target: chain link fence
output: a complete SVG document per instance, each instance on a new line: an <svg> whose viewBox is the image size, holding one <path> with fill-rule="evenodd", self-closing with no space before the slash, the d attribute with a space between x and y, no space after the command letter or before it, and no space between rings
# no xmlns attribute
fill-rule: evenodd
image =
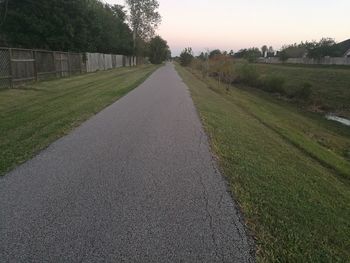
<svg viewBox="0 0 350 263"><path fill-rule="evenodd" d="M0 48L0 88L7 88L22 84L28 81L34 81L65 77L100 70L104 70L126 66L132 66L136 65L136 58L132 57L126 57L122 55L116 55L93 53L80 53L62 52L42 50L35 50L12 48Z"/></svg>
<svg viewBox="0 0 350 263"><path fill-rule="evenodd" d="M11 80L10 63L10 59L9 50L7 49L0 49L0 88L5 88L11 86Z"/></svg>
<svg viewBox="0 0 350 263"><path fill-rule="evenodd" d="M22 49L9 49L10 59L11 81L13 86L27 81L32 81L36 79L35 68L36 67L35 62L34 55L34 51L30 50Z"/></svg>

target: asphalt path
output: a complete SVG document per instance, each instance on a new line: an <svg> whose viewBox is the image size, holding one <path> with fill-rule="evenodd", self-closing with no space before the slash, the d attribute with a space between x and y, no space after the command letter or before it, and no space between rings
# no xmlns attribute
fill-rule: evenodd
<svg viewBox="0 0 350 263"><path fill-rule="evenodd" d="M249 242L238 212L209 149L208 142L188 90L171 63L159 69L137 88L84 123L68 135L55 142L35 157L0 179L0 262L251 262Z"/></svg>

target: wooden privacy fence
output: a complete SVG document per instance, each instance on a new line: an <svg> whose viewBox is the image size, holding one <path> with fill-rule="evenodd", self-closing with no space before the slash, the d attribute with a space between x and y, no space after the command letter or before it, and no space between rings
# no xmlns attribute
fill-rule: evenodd
<svg viewBox="0 0 350 263"><path fill-rule="evenodd" d="M94 72L98 70L106 70L126 66L134 66L144 59L138 59L135 57L129 57L121 55L117 55L94 53L78 53L40 50L36 50L12 48L0 48L0 88L12 87L19 84L29 81L35 81L53 78L67 77L72 75L81 74L87 72Z"/></svg>

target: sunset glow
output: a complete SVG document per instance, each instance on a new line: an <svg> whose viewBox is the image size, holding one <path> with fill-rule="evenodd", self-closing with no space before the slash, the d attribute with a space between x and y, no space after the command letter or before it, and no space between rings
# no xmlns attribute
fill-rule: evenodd
<svg viewBox="0 0 350 263"><path fill-rule="evenodd" d="M178 54L180 50L187 46L191 46L197 52L207 48L212 49L217 48L236 51L242 48L254 46L260 47L265 44L277 49L286 44L308 40L318 40L323 37L330 37L338 41L342 41L350 37L349 32L350 17L348 13L350 9L350 1L346 0L331 1L327 0L292 0L283 1L271 0L266 1L252 0L248 1L238 0L223 0L213 1L205 0L179 1L160 0L160 10L163 20L157 33L167 40L174 54ZM124 4L124 0L107 0L108 3Z"/></svg>

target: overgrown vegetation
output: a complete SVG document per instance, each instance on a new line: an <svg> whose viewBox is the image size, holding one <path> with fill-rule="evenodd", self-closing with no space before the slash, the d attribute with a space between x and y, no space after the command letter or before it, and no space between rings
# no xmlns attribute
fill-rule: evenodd
<svg viewBox="0 0 350 263"><path fill-rule="evenodd" d="M57 139L70 131L70 130L118 99L137 86L153 72L158 67L154 66L145 66L141 67L127 68L82 75L75 77L64 79L43 82L21 89L9 89L0 91L0 175L4 175L8 171L20 163L30 158L37 152L44 148Z"/></svg>
<svg viewBox="0 0 350 263"><path fill-rule="evenodd" d="M209 75L216 78L219 84L224 83L229 85L233 83L243 88L247 86L263 90L268 93L277 94L282 98L291 102L295 102L311 111L324 112L333 112L346 117L350 117L350 91L349 87L350 79L350 68L323 67L291 65L250 64L242 60L237 60L228 55L221 54L216 56L209 60L197 58L191 63L191 67L202 72L203 76Z"/></svg>
<svg viewBox="0 0 350 263"><path fill-rule="evenodd" d="M186 48L181 52L180 57L180 63L182 66L186 66L190 65L194 58L192 48Z"/></svg>
<svg viewBox="0 0 350 263"><path fill-rule="evenodd" d="M256 64L251 66L256 68L260 75L277 75L285 79L284 88L286 92L286 97L292 100L300 103L309 110L319 112L332 112L342 116L350 118L350 67L334 67L330 66L326 67L291 65L278 65Z"/></svg>
<svg viewBox="0 0 350 263"><path fill-rule="evenodd" d="M220 165L241 208L244 213L247 224L256 238L258 262L348 262L350 258L348 247L350 247L350 209L349 205L350 199L350 160L346 154L350 148L350 129L328 121L314 114L307 114L284 101L279 100L257 89L248 90L231 87L229 92L217 85L217 79L203 77L199 70L189 68L177 67L180 74L190 89L191 93L211 142L212 148L218 157ZM303 88L308 89L310 84L305 84ZM249 69L248 74L253 74Z"/></svg>

